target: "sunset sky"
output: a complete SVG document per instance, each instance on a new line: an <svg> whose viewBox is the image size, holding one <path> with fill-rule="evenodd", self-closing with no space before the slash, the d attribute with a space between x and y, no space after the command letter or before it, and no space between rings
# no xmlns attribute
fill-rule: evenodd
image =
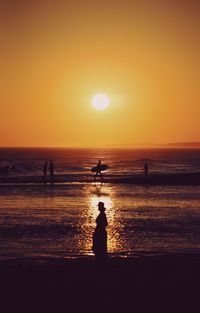
<svg viewBox="0 0 200 313"><path fill-rule="evenodd" d="M0 96L1 113L0 134L0 146L43 146L82 147L104 145L130 145L136 143L159 143L193 141L200 141L200 97L199 92L200 18L200 5L194 0L165 1L137 0L106 0L96 1L72 0L68 1L54 0L18 0L8 1L0 2L0 68L1 91ZM110 97L110 106L102 111L95 110L91 103L91 98L100 92Z"/></svg>

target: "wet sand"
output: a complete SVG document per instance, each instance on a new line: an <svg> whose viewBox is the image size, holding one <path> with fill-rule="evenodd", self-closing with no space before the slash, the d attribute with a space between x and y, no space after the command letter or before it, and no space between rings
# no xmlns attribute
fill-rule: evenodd
<svg viewBox="0 0 200 313"><path fill-rule="evenodd" d="M165 174L167 173L161 174L151 173L147 175L141 174L130 174L123 177L115 175L105 174L103 176L104 178L103 183L122 184L147 185L200 185L200 172L195 173L173 173ZM42 176L10 176L6 176L0 177L0 183L1 187L6 186L7 189L9 183L13 187L22 186L27 184L31 185L43 185L45 181ZM59 187L67 183L92 183L94 177L86 174L82 176L78 174L70 175L66 175L55 175L54 180L55 186ZM50 181L49 177L46 181L48 187L50 185Z"/></svg>
<svg viewBox="0 0 200 313"><path fill-rule="evenodd" d="M0 261L1 308L5 308L0 312L104 312L114 312L118 311L125 312L199 312L200 254L172 254L174 255L156 256L142 256L128 259L110 258L105 266L96 264L93 258L87 259L57 260L53 259L6 261Z"/></svg>

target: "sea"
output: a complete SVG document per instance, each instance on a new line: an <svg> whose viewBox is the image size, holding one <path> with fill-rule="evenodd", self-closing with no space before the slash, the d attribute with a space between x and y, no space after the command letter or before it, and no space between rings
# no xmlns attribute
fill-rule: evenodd
<svg viewBox="0 0 200 313"><path fill-rule="evenodd" d="M181 173L195 173L200 171L200 149L72 149L50 148L0 148L0 260L20 259L27 260L47 260L79 258L92 258L92 237L95 226L95 220L98 214L98 202L102 200L105 204L108 223L108 252L111 257L125 258L146 255L181 253L196 253L200 251L200 185L156 185L123 183L123 179L132 175L144 175L143 170L145 161L149 166L149 175L159 174L163 175ZM42 168L45 161L54 161L55 171L54 185L52 185L48 174L46 184L44 184ZM94 183L93 174L90 169L97 164L99 160L110 167L103 173L104 179L103 185L98 177ZM109 177L119 177L118 183L111 183Z"/></svg>

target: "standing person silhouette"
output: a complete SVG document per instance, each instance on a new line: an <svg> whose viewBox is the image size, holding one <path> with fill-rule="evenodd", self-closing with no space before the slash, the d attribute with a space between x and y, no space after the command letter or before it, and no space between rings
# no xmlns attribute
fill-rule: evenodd
<svg viewBox="0 0 200 313"><path fill-rule="evenodd" d="M42 171L43 170L44 184L46 184L46 179L48 166L48 162L46 160L45 163L43 165Z"/></svg>
<svg viewBox="0 0 200 313"><path fill-rule="evenodd" d="M103 183L103 176L101 172L100 165L101 167L101 160L99 160L96 167L97 167L97 170L94 176L94 181L95 183L98 176L99 174L101 178L101 183Z"/></svg>
<svg viewBox="0 0 200 313"><path fill-rule="evenodd" d="M145 162L144 167L144 174L147 175L149 170L149 166L148 166L147 162Z"/></svg>
<svg viewBox="0 0 200 313"><path fill-rule="evenodd" d="M52 160L49 162L50 179L51 183L52 186L54 182L54 171L55 167L54 169L54 164Z"/></svg>
<svg viewBox="0 0 200 313"><path fill-rule="evenodd" d="M104 262L107 258L107 233L106 228L108 225L107 218L105 212L106 209L103 202L99 202L98 205L98 209L100 212L97 218L96 219L96 227L93 236L93 244L92 249L95 254L96 261L100 262Z"/></svg>

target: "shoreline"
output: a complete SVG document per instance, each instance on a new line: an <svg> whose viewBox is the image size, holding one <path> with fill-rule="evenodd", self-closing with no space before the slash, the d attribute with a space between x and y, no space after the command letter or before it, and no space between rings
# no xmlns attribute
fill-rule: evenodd
<svg viewBox="0 0 200 313"><path fill-rule="evenodd" d="M83 264L88 262L95 262L95 255L91 253L90 255L85 254L79 255L67 255L63 257L59 256L58 257L54 256L28 256L10 257L0 258L0 272L2 267L6 266L12 267L12 265L20 264L22 266L34 265L37 266L42 264L47 266L51 264L54 265L58 264L77 263ZM171 251L139 251L132 253L125 253L127 252L119 253L108 253L108 263L119 262L133 262L137 259L144 259L148 260L153 259L151 260L170 258L199 258L200 261L200 252L197 248L197 250Z"/></svg>
<svg viewBox="0 0 200 313"><path fill-rule="evenodd" d="M200 185L200 172L195 173L175 173L165 174L167 173L159 174L150 174L146 175L142 174L127 175L123 177L109 175L105 175L104 179L103 184L119 184L142 185ZM43 186L47 187L50 183L50 179L46 181L46 185L44 184L44 180L42 176L4 176L0 178L0 186L11 186L15 187L20 186ZM60 186L82 184L87 183L94 184L93 177L83 174L81 178L79 174L75 175L68 174L64 175L55 175L54 182L53 186L60 187ZM100 184L100 181L96 183Z"/></svg>

